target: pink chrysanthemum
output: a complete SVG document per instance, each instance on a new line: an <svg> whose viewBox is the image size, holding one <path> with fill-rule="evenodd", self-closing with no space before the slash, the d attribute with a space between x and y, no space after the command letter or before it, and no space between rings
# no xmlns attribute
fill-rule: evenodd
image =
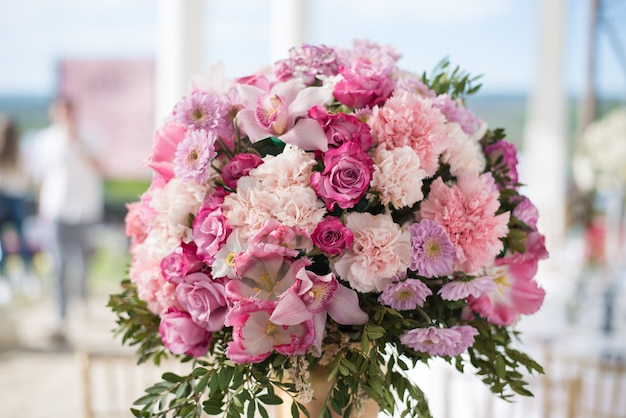
<svg viewBox="0 0 626 418"><path fill-rule="evenodd" d="M492 187L493 183L489 174L480 175L475 174L459 177L456 185L450 186L446 185L441 178L437 178L432 184L428 197L421 203L420 212L421 216L426 219L431 219L443 227L455 248L457 258L454 269L472 273L485 266L491 264L503 247L503 243L500 239L508 233L509 212L496 215L500 205L498 198L498 191Z"/></svg>
<svg viewBox="0 0 626 418"><path fill-rule="evenodd" d="M216 139L215 133L211 131L201 130L189 131L184 140L178 146L175 154L174 163L175 166L174 171L177 178L188 180L194 180L199 184L206 182L209 176L209 169L211 162L216 156L216 152L214 146Z"/></svg>
<svg viewBox="0 0 626 418"><path fill-rule="evenodd" d="M439 156L448 146L450 142L447 132L445 116L437 109L433 107L430 99L423 98L418 95L404 91L394 93L385 103L384 107L375 107L369 121L373 139L375 144L387 149L392 149L407 146L411 147L417 154L421 163L421 167L426 173L426 177L433 176L439 167Z"/></svg>
<svg viewBox="0 0 626 418"><path fill-rule="evenodd" d="M464 299L471 295L473 297L479 297L482 295L492 291L495 289L495 284L492 276L482 276L477 278L467 279L463 278L452 281L442 286L438 293L444 300L454 301Z"/></svg>
<svg viewBox="0 0 626 418"><path fill-rule="evenodd" d="M230 110L226 103L215 94L196 91L187 96L175 105L173 113L177 121L189 129L221 130L227 122L227 116Z"/></svg>
<svg viewBox="0 0 626 418"><path fill-rule="evenodd" d="M400 336L400 341L407 346L417 351L425 352L433 356L456 356L462 353L474 343L474 337L479 333L476 329L468 325L462 325L448 328L438 328L433 326L425 328L419 328L407 331Z"/></svg>
<svg viewBox="0 0 626 418"><path fill-rule="evenodd" d="M420 78L411 74L407 74L399 77L396 81L396 90L405 91L418 94L423 97L430 98L436 97L436 93L423 83Z"/></svg>
<svg viewBox="0 0 626 418"><path fill-rule="evenodd" d="M427 219L423 219L418 223L410 225L407 229L411 235L411 240L412 254L410 266L411 270L416 271L422 276L431 278L446 275L452 273L455 260L455 249L445 230L433 220Z"/></svg>
<svg viewBox="0 0 626 418"><path fill-rule="evenodd" d="M293 78L301 78L307 86L315 83L318 75L329 76L338 74L338 66L336 60L336 55L334 49L324 46L303 45L300 47L294 47L289 50L289 58L275 62L275 70L276 76L279 80L284 81Z"/></svg>
<svg viewBox="0 0 626 418"><path fill-rule="evenodd" d="M408 279L400 282L395 282L388 285L386 287L379 297L378 301L396 310L413 310L418 306L423 307L426 297L432 294L432 292L422 281L415 279Z"/></svg>
<svg viewBox="0 0 626 418"><path fill-rule="evenodd" d="M339 65L349 67L359 60L363 60L371 63L376 68L382 70L385 74L389 75L393 72L395 63L401 58L401 54L391 45L383 46L371 41L362 39L353 40L353 49L338 49L337 54Z"/></svg>

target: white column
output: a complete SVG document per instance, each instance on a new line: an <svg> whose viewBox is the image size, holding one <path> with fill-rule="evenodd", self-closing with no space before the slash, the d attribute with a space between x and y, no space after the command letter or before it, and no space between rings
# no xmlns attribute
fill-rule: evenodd
<svg viewBox="0 0 626 418"><path fill-rule="evenodd" d="M170 113L175 103L179 100L188 92L191 76L201 74L203 69L204 47L203 26L204 0L158 0L157 47L155 69L155 124L160 125L163 117Z"/></svg>
<svg viewBox="0 0 626 418"><path fill-rule="evenodd" d="M523 175L522 180L529 187L523 192L528 195L538 208L540 216L539 228L546 236L546 245L554 257L564 243L566 231L566 163L567 153L566 110L566 95L563 79L563 52L564 26L566 14L566 0L551 0L538 2L540 9L540 29L537 40L538 60L537 77L529 104L524 134L524 150L522 164Z"/></svg>
<svg viewBox="0 0 626 418"><path fill-rule="evenodd" d="M271 5L270 38L270 55L271 62L286 58L290 48L299 46L307 41L307 29L308 0L272 0Z"/></svg>

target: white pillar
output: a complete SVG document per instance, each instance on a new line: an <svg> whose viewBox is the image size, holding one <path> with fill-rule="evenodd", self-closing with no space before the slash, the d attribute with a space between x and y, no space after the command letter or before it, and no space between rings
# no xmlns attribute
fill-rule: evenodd
<svg viewBox="0 0 626 418"><path fill-rule="evenodd" d="M563 52L564 26L566 14L566 0L551 0L538 2L540 9L540 29L538 39L538 64L536 81L529 104L524 134L524 150L522 166L523 175L522 180L529 187L524 192L528 195L538 208L540 216L539 223L540 231L546 235L546 244L553 257L563 246L566 233L566 169L567 147L566 114L566 94L563 79Z"/></svg>
<svg viewBox="0 0 626 418"><path fill-rule="evenodd" d="M288 57L288 52L290 48L300 46L307 41L307 30L308 0L272 0L271 5L270 38L270 58L272 62Z"/></svg>
<svg viewBox="0 0 626 418"><path fill-rule="evenodd" d="M159 126L164 117L170 113L175 103L179 100L188 92L190 79L192 75L202 74L204 59L203 24L204 0L158 0L157 47L155 69L155 123Z"/></svg>

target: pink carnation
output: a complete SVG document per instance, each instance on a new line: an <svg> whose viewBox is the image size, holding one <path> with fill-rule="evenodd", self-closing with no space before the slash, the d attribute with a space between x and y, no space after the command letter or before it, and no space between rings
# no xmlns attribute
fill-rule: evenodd
<svg viewBox="0 0 626 418"><path fill-rule="evenodd" d="M402 147L389 150L382 148L377 148L374 152L374 170L371 188L378 192L379 198L382 204L386 206L390 205L397 209L412 206L423 199L422 186L422 181L427 173L421 168L419 158L410 147Z"/></svg>
<svg viewBox="0 0 626 418"><path fill-rule="evenodd" d="M369 213L352 212L346 216L346 226L353 232L354 238L352 248L343 255L335 264L335 269L339 277L349 282L352 288L360 292L383 291L397 273L407 268L411 257L411 251L410 238L408 232L403 232L390 216L381 214L376 216Z"/></svg>
<svg viewBox="0 0 626 418"><path fill-rule="evenodd" d="M395 94L381 107L374 108L369 122L375 144L387 149L392 149L405 146L411 147L418 156L421 163L421 167L426 173L427 177L433 176L439 167L439 155L448 147L449 141L447 134L446 120L439 110L434 108L430 100L407 92L400 92Z"/></svg>
<svg viewBox="0 0 626 418"><path fill-rule="evenodd" d="M142 242L146 239L148 226L145 218L142 214L144 205L140 202L126 203L126 207L128 211L125 217L125 235L130 238L132 246L143 243Z"/></svg>
<svg viewBox="0 0 626 418"><path fill-rule="evenodd" d="M493 190L490 174L479 175L469 175L460 177L456 185L448 186L439 177L432 183L429 195L421 204L420 213L423 218L432 219L438 224L443 227L455 248L457 259L455 269L471 273L486 265L490 265L504 246L500 239L508 233L509 212L495 215L499 208L498 193Z"/></svg>

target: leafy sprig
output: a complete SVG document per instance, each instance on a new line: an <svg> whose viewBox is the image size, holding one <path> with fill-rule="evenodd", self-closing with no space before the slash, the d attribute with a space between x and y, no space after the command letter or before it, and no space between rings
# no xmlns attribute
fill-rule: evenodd
<svg viewBox="0 0 626 418"><path fill-rule="evenodd" d="M432 90L438 95L443 94L448 94L454 99L459 99L463 100L468 96L475 94L483 85L477 82L482 76L472 76L469 72L462 70L459 66L453 67L447 57L437 63L429 76L425 71L422 75L422 81Z"/></svg>

